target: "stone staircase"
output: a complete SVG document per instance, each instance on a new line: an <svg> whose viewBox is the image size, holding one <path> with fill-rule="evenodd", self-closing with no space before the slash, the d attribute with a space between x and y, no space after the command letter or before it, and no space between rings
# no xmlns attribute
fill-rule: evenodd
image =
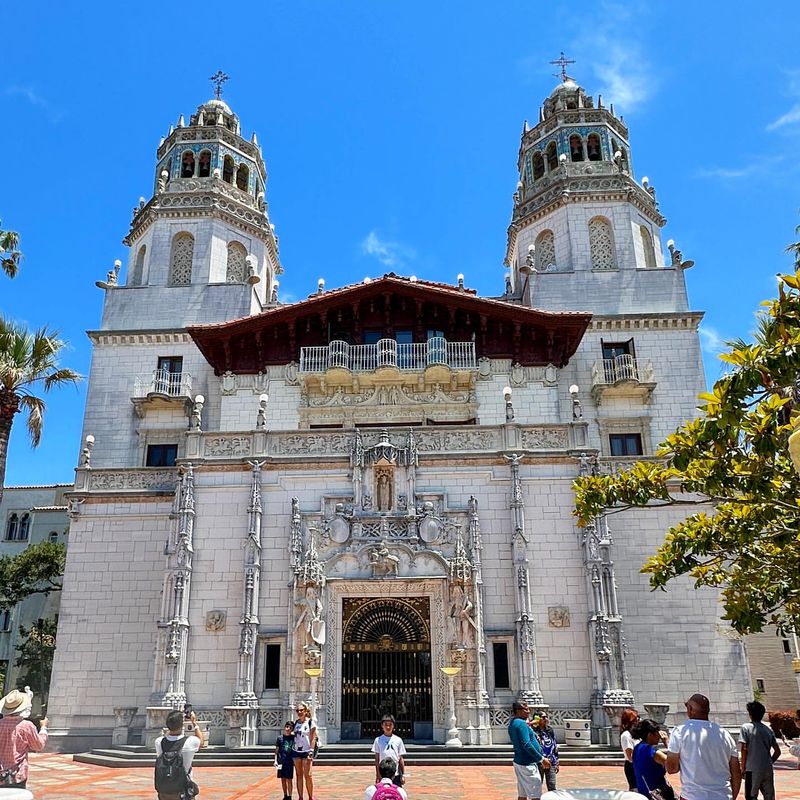
<svg viewBox="0 0 800 800"><path fill-rule="evenodd" d="M412 773L415 766L486 765L509 765L512 759L511 745L465 746L459 749L450 749L440 744L407 744L408 773ZM274 746L257 746L232 750L225 747L212 745L202 749L195 757L194 764L203 767L257 767L272 768ZM152 767L155 760L155 753L139 745L125 745L114 748L100 748L72 756L74 761L108 767ZM319 754L314 766L321 768L329 766L361 766L368 767L374 763L374 757L370 750L372 741L326 745ZM622 766L623 758L620 749L594 745L569 746L560 745L560 764L566 766Z"/></svg>

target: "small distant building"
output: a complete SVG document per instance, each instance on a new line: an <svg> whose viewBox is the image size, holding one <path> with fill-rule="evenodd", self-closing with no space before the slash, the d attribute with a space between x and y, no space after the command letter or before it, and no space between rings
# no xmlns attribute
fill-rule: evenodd
<svg viewBox="0 0 800 800"><path fill-rule="evenodd" d="M64 493L72 489L71 484L52 484L39 486L13 486L4 488L0 508L0 521L2 525L2 536L0 540L0 556L16 556L30 546L46 540L66 544L69 521ZM4 694L17 686L21 677L15 663L19 655L17 649L20 627L29 628L35 625L38 619L58 619L61 591L48 594L35 594L10 609L0 608L0 688Z"/></svg>
<svg viewBox="0 0 800 800"><path fill-rule="evenodd" d="M775 626L770 625L760 632L747 636L745 642L752 679L755 696L760 698L769 711L792 710L800 708L800 653L797 633L780 633Z"/></svg>

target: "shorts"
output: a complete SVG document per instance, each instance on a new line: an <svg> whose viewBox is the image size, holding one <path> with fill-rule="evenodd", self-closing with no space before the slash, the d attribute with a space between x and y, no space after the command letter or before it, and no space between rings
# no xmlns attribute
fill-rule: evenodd
<svg viewBox="0 0 800 800"><path fill-rule="evenodd" d="M541 797L542 791L542 781L538 765L537 764L523 765L514 762L514 769L517 781L517 791L518 797L523 797L536 800Z"/></svg>
<svg viewBox="0 0 800 800"><path fill-rule="evenodd" d="M305 751L301 752L297 751L292 751L292 759L307 759L311 755L310 751Z"/></svg>
<svg viewBox="0 0 800 800"><path fill-rule="evenodd" d="M294 771L293 759L287 759L277 770L277 777L281 779L292 779Z"/></svg>
<svg viewBox="0 0 800 800"><path fill-rule="evenodd" d="M774 776L773 769L763 771L745 771L745 800L756 800L760 791L765 800L775 800Z"/></svg>

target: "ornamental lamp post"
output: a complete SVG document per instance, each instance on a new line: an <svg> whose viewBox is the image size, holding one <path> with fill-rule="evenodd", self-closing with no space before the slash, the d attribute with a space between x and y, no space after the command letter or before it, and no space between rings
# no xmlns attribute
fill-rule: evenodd
<svg viewBox="0 0 800 800"><path fill-rule="evenodd" d="M449 704L451 728L447 731L448 739L445 743L446 748L459 748L464 746L459 737L459 732L456 724L457 720L456 716L454 692L454 677L463 669L459 666L450 666L448 667L440 667L440 671L447 677L448 681Z"/></svg>
<svg viewBox="0 0 800 800"><path fill-rule="evenodd" d="M316 667L310 667L303 670L311 679L310 699L311 707L311 715L312 719L316 719L317 693L317 683L323 669Z"/></svg>

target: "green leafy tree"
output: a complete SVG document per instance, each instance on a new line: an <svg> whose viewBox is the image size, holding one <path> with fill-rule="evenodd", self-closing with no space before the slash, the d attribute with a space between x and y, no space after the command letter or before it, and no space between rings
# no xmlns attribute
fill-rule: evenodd
<svg viewBox="0 0 800 800"><path fill-rule="evenodd" d="M47 702L56 641L57 623L52 619L39 619L36 624L28 628L20 626L20 642L16 648L19 654L15 663L20 670L17 681L19 687L29 686L40 699L43 707Z"/></svg>
<svg viewBox="0 0 800 800"><path fill-rule="evenodd" d="M27 547L15 556L0 556L0 608L11 608L28 597L35 594L47 595L62 588L61 576L63 575L67 549L63 543L46 541L42 541Z"/></svg>
<svg viewBox="0 0 800 800"><path fill-rule="evenodd" d="M753 343L733 342L721 357L730 367L727 374L715 382L712 391L700 395L702 416L681 426L657 450L662 463L640 463L616 476L589 476L576 480L576 515L582 527L602 512L614 513L637 507L686 506L689 516L671 528L655 554L643 566L652 587L662 589L675 577L688 574L698 586L719 587L727 619L740 634L761 630L770 621L785 629L800 629L800 478L789 455L788 440L796 424L800 426L800 411L796 389L800 375L800 244L788 248L797 254L796 274L779 276L778 298L764 303ZM711 509L698 509L697 499L711 503Z"/></svg>
<svg viewBox="0 0 800 800"><path fill-rule="evenodd" d="M19 237L18 233L0 228L0 269L12 278L16 276L22 258L22 254L19 250Z"/></svg>
<svg viewBox="0 0 800 800"><path fill-rule="evenodd" d="M24 409L27 416L27 427L32 446L37 448L41 438L45 401L36 394L40 389L45 393L64 384L76 384L81 377L73 370L59 366L59 357L66 343L59 339L58 332L43 327L32 333L22 326L0 316L0 501L2 497L6 467L8 443L13 422L16 414Z"/></svg>

